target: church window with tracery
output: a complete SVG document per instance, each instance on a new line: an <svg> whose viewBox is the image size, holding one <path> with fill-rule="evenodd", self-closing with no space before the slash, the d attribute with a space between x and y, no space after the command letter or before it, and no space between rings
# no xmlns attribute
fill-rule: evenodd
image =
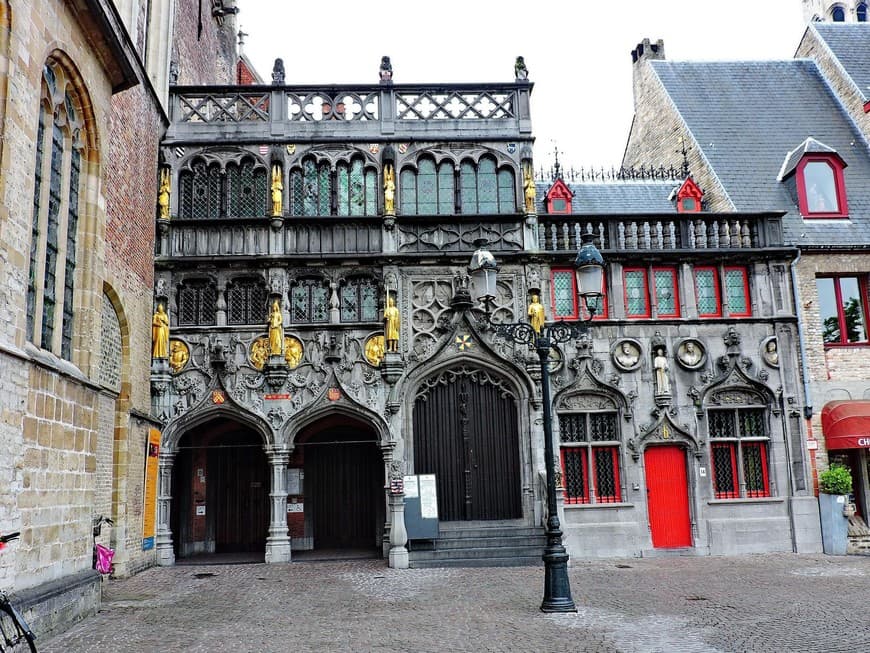
<svg viewBox="0 0 870 653"><path fill-rule="evenodd" d="M328 302L329 290L327 285L320 279L301 279L293 286L290 292L290 305L291 321L297 323L321 323L327 321L329 308Z"/></svg>
<svg viewBox="0 0 870 653"><path fill-rule="evenodd" d="M227 322L231 325L238 325L264 323L267 318L267 293L263 279L238 279L227 285Z"/></svg>
<svg viewBox="0 0 870 653"><path fill-rule="evenodd" d="M861 1L856 7L856 16L857 22L867 22L868 12L867 4Z"/></svg>
<svg viewBox="0 0 870 653"><path fill-rule="evenodd" d="M312 157L304 160L300 168L294 168L290 173L290 214L296 216L327 216L331 214L331 198L332 184L329 164L325 162L317 163Z"/></svg>
<svg viewBox="0 0 870 653"><path fill-rule="evenodd" d="M343 161L337 165L337 200L338 216L354 216L377 215L377 172L371 168L365 168L362 159L356 158L349 163Z"/></svg>
<svg viewBox="0 0 870 653"><path fill-rule="evenodd" d="M211 326L215 324L216 313L217 291L215 285L207 280L190 280L184 282L179 288L177 297L178 311L178 326Z"/></svg>
<svg viewBox="0 0 870 653"><path fill-rule="evenodd" d="M379 317L379 304L378 289L376 284L372 279L359 278L357 279L350 279L342 286L340 296L342 322L377 321Z"/></svg>
<svg viewBox="0 0 870 653"><path fill-rule="evenodd" d="M266 171L264 167L255 167L253 160L244 160L240 165L233 163L228 164L226 168L227 202L227 215L231 217L262 217L266 215L267 209L268 188Z"/></svg>
<svg viewBox="0 0 870 653"><path fill-rule="evenodd" d="M455 212L455 187L453 167L452 163L444 162L437 164L431 159L423 158L418 161L416 170L409 168L402 169L400 180L401 204L401 212L406 215L449 215Z"/></svg>
<svg viewBox="0 0 870 653"><path fill-rule="evenodd" d="M461 209L463 214L497 214L512 213L516 211L516 194L514 173L510 169L504 168L497 170L495 160L489 157L482 157L476 166L471 161L464 161L460 167L460 187Z"/></svg>

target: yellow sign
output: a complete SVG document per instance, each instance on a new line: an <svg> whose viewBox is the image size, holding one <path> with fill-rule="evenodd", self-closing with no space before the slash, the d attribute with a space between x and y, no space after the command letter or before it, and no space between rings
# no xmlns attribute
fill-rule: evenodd
<svg viewBox="0 0 870 653"><path fill-rule="evenodd" d="M150 429L147 445L145 467L144 501L143 520L143 541L142 546L143 550L153 549L155 544L158 471L158 460L161 436L161 432L156 429Z"/></svg>

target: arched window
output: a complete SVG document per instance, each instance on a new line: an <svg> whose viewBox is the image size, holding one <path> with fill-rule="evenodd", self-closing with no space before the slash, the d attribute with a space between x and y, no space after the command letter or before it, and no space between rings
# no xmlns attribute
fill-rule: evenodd
<svg viewBox="0 0 870 653"><path fill-rule="evenodd" d="M769 469L769 437L766 427L766 407L758 404L760 399L743 392L736 391L728 394L728 401L744 405L725 408L711 408L707 410L714 496L718 499L733 499L770 496Z"/></svg>
<svg viewBox="0 0 870 653"><path fill-rule="evenodd" d="M446 161L436 165L433 159L423 158L418 161L416 173L412 168L403 168L400 179L401 212L406 215L451 215L454 211L454 176L452 163Z"/></svg>
<svg viewBox="0 0 870 653"><path fill-rule="evenodd" d="M180 172L180 198L179 217L201 219L222 217L222 177L218 163L207 164L203 159L196 159L188 170Z"/></svg>
<svg viewBox="0 0 870 653"><path fill-rule="evenodd" d="M328 287L323 280L314 278L300 279L292 288L290 292L290 311L291 321L297 323L319 323L326 322L329 314L328 297Z"/></svg>
<svg viewBox="0 0 870 653"><path fill-rule="evenodd" d="M290 214L296 216L327 216L331 214L331 184L330 165L325 162L318 164L312 157L303 161L301 168L294 168L290 174L290 185L291 201Z"/></svg>
<svg viewBox="0 0 870 653"><path fill-rule="evenodd" d="M863 2L859 2L856 8L856 14L857 22L867 22L867 17L868 13L867 8L867 4Z"/></svg>
<svg viewBox="0 0 870 653"><path fill-rule="evenodd" d="M217 292L213 282L206 280L190 280L184 282L178 289L177 303L178 309L178 326L210 326L215 325Z"/></svg>
<svg viewBox="0 0 870 653"><path fill-rule="evenodd" d="M843 7L839 6L835 6L831 11L831 17L833 22L845 22L845 11Z"/></svg>
<svg viewBox="0 0 870 653"><path fill-rule="evenodd" d="M344 162L337 164L337 193L338 215L345 216L377 215L377 172L373 169L364 169L363 159L355 158L349 164Z"/></svg>
<svg viewBox="0 0 870 653"><path fill-rule="evenodd" d="M341 322L377 321L379 317L378 286L373 280L365 278L351 278L342 286L340 295L341 317Z"/></svg>
<svg viewBox="0 0 870 653"><path fill-rule="evenodd" d="M71 360L72 342L76 248L85 143L84 123L81 111L82 99L75 93L62 68L54 62L48 62L43 69L42 92L37 129L35 179L32 215L32 234L27 295L27 338L36 345L60 354L63 359Z"/></svg>
<svg viewBox="0 0 870 653"><path fill-rule="evenodd" d="M265 323L267 318L267 295L265 284L261 278L235 279L227 286L227 322L231 325L239 325Z"/></svg>
<svg viewBox="0 0 870 653"><path fill-rule="evenodd" d="M487 214L512 213L516 211L516 191L513 171L506 168L497 171L495 160L489 157L483 157L476 166L471 161L464 161L460 167L460 194L462 213L467 214Z"/></svg>
<svg viewBox="0 0 870 653"><path fill-rule="evenodd" d="M231 217L261 217L266 216L268 191L266 170L262 167L256 168L254 162L249 159L244 159L240 165L229 163L226 170L227 186L227 215Z"/></svg>

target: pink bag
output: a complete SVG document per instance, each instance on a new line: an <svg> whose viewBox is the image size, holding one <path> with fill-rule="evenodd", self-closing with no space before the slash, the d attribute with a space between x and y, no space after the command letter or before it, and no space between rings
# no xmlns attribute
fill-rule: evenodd
<svg viewBox="0 0 870 653"><path fill-rule="evenodd" d="M98 543L96 546L96 569L102 574L109 574L112 570L112 561L114 556L114 552L113 550Z"/></svg>

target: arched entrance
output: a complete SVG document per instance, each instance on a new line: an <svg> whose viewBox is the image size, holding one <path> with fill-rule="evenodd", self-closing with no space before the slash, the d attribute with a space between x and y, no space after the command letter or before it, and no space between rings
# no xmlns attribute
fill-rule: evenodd
<svg viewBox="0 0 870 653"><path fill-rule="evenodd" d="M303 470L302 497L304 508L304 528L305 538L316 551L335 550L370 550L373 556L380 551L386 514L384 487L384 465L374 429L365 424L347 416L332 416L316 422L303 429L295 439L295 450L291 465L301 465Z"/></svg>
<svg viewBox="0 0 870 653"><path fill-rule="evenodd" d="M172 481L173 506L171 520L176 557L181 558L202 554L264 553L269 524L269 470L261 436L250 428L230 419L219 418L193 428L180 438Z"/></svg>
<svg viewBox="0 0 870 653"><path fill-rule="evenodd" d="M413 419L414 445L414 469L416 474L436 474L439 517L442 521L515 519L522 517L520 454L516 397L503 381L482 370L463 366L446 370L424 382L415 399Z"/></svg>

